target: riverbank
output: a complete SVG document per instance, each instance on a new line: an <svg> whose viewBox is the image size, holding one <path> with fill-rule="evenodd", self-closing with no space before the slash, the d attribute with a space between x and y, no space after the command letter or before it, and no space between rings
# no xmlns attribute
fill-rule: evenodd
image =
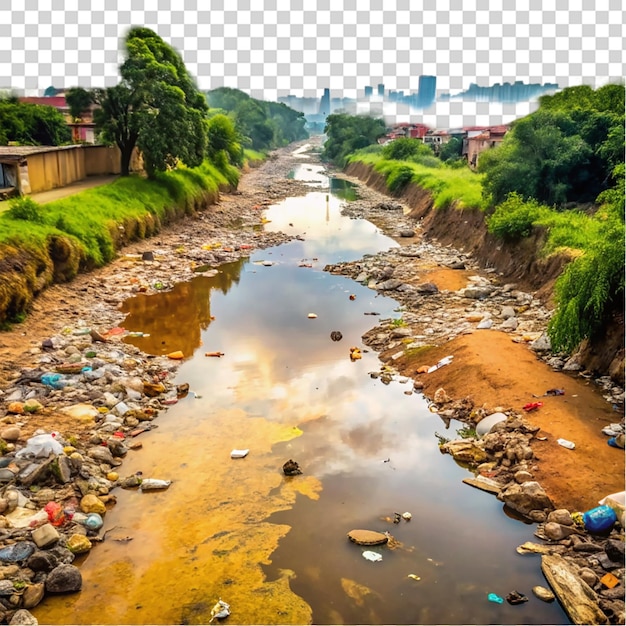
<svg viewBox="0 0 626 626"><path fill-rule="evenodd" d="M127 297L158 292L208 271L220 264L250 255L250 251L286 242L291 236L263 231L263 208L286 197L308 193L312 188L286 176L301 159L291 156L293 145L242 178L239 193L222 196L218 204L161 232L158 237L133 244L111 265L48 290L36 302L32 316L1 339L4 436L19 450L38 428L59 431L75 451L68 450L72 465L59 483L55 478L31 502L42 507L48 501L72 502L75 507L81 506L83 490L95 492L108 507L115 501L115 490L124 474L121 462L127 451L142 441L133 435L151 428L154 419L184 392L170 383L180 362L163 356L150 358L122 340L126 333L118 327L125 319L119 308ZM584 387L572 387L569 381L593 389L586 378L551 379L525 343L511 342L512 334L487 329L465 334L481 318L499 322L501 310L512 300L517 318L529 311L524 320L528 334L540 336L548 313L533 295L513 288L492 288L490 279L469 280L481 272L469 256L422 240L414 222L398 210L378 207L389 199L360 186L361 198L347 209L371 218L379 227L395 237L401 247L369 257L362 265L374 264L399 283L387 293L405 304L404 325L379 327L365 334L364 344L381 351L382 360L422 384L425 395L433 398L442 387L453 400L472 395L476 406L512 408L519 412L521 402L552 387L563 386L568 395L542 398L544 406L528 417L546 430L546 453L537 452L536 467L554 455L554 438L563 434L546 428L558 418L552 408L576 406L579 413L566 411L563 426L570 429L591 418L587 410L611 409L600 394L581 396ZM566 498L572 472L580 477L581 510L595 506L591 501L605 484L597 484L598 468L580 461L587 452L580 438L574 451L563 449L575 466L556 465L550 478L561 487L562 498ZM52 391L40 382L42 371L64 368L71 379L73 366L87 362L94 372L106 371L89 383ZM490 299L454 302L454 294L469 282L490 292ZM419 345L405 353L405 340L423 334L430 342L438 336L442 343L424 351ZM417 370L452 353L454 362L430 374L417 374ZM3 543L26 540L30 531L5 528ZM43 593L42 575L30 578L27 587ZM598 439L604 443L603 453L613 453L624 462L619 450L608 448L598 425ZM76 404L93 406L72 415L62 409ZM298 606L294 612L306 623L306 607ZM563 505L556 492L549 493L557 505ZM26 403L34 396L42 407ZM139 407L129 412L120 403ZM66 531L81 534L76 524ZM404 283L417 289L397 290ZM35 591L29 591L29 604L34 601ZM457 270L448 266L456 259Z"/></svg>

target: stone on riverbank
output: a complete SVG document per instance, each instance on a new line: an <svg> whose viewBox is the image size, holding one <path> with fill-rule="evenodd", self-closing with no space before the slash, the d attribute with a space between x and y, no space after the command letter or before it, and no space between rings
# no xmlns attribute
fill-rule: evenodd
<svg viewBox="0 0 626 626"><path fill-rule="evenodd" d="M63 564L54 568L49 574L45 582L45 588L47 592L54 593L71 593L80 591L82 587L82 576L79 569L75 566L70 564Z"/></svg>
<svg viewBox="0 0 626 626"><path fill-rule="evenodd" d="M498 495L498 499L502 501L510 508L527 517L532 510L541 510L546 509L553 510L554 506L547 494L540 484L535 481L528 481L521 484L513 482L509 483Z"/></svg>
<svg viewBox="0 0 626 626"><path fill-rule="evenodd" d="M353 542L359 545L378 545L388 543L388 536L382 533L376 531L355 529L347 533L348 538Z"/></svg>

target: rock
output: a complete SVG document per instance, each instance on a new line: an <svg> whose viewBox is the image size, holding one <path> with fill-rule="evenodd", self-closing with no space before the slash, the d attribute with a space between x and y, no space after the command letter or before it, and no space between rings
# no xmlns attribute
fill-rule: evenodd
<svg viewBox="0 0 626 626"><path fill-rule="evenodd" d="M132 475L125 478L121 481L120 486L125 489L138 488L141 483L141 478L136 475Z"/></svg>
<svg viewBox="0 0 626 626"><path fill-rule="evenodd" d="M489 493L496 494L502 489L502 485L496 481L490 478L479 475L471 478L466 478L462 480L462 482L469 485L487 492Z"/></svg>
<svg viewBox="0 0 626 626"><path fill-rule="evenodd" d="M487 453L473 441L469 440L456 440L445 443L441 448L442 452L447 452L453 456L457 461L472 463L481 463L487 460Z"/></svg>
<svg viewBox="0 0 626 626"><path fill-rule="evenodd" d="M358 530L352 530L347 533L348 538L353 542L360 545L374 545L385 544L388 540L388 536L383 533L367 530Z"/></svg>
<svg viewBox="0 0 626 626"><path fill-rule="evenodd" d="M3 429L0 433L0 437L6 441L11 442L15 442L20 438L21 434L21 428L18 426L10 426Z"/></svg>
<svg viewBox="0 0 626 626"><path fill-rule="evenodd" d="M56 528L51 524L47 523L33 530L31 536L38 548L45 548L50 546L59 541L60 535Z"/></svg>
<svg viewBox="0 0 626 626"><path fill-rule="evenodd" d="M465 262L458 258L455 258L446 264L449 269L462 270L466 268L466 266Z"/></svg>
<svg viewBox="0 0 626 626"><path fill-rule="evenodd" d="M9 403L6 409L7 413L23 415L25 412L23 403L21 402L15 401L17 402L13 402Z"/></svg>
<svg viewBox="0 0 626 626"><path fill-rule="evenodd" d="M292 476L302 474L302 472L297 462L290 459L282 467L283 471L286 476Z"/></svg>
<svg viewBox="0 0 626 626"><path fill-rule="evenodd" d="M50 465L50 469L59 483L66 484L71 481L71 474L72 466L70 458L63 455L61 455L54 459Z"/></svg>
<svg viewBox="0 0 626 626"><path fill-rule="evenodd" d="M434 294L439 292L438 288L435 284L431 282L423 283L416 286L416 290L419 294L424 295Z"/></svg>
<svg viewBox="0 0 626 626"><path fill-rule="evenodd" d="M548 509L553 510L554 506L543 488L535 481L528 481L521 484L513 482L509 483L498 495L498 499L504 502L510 508L526 516L531 510L542 509Z"/></svg>
<svg viewBox="0 0 626 626"><path fill-rule="evenodd" d="M545 602L550 602L554 600L555 596L553 592L545 587L537 585L539 586L533 586L532 591L536 597Z"/></svg>
<svg viewBox="0 0 626 626"><path fill-rule="evenodd" d="M84 535L78 534L73 534L68 538L67 543L67 548L74 554L80 554L88 552L92 548L92 544L90 540Z"/></svg>
<svg viewBox="0 0 626 626"><path fill-rule="evenodd" d="M501 324L500 328L506 330L516 330L518 326L518 322L517 318L513 317L511 317L507 319Z"/></svg>
<svg viewBox="0 0 626 626"><path fill-rule="evenodd" d="M445 404L451 401L446 392L443 388L438 388L435 393L433 399L436 404Z"/></svg>
<svg viewBox="0 0 626 626"><path fill-rule="evenodd" d="M394 338L403 338L408 337L412 335L412 332L410 328L401 326L401 327L394 328L391 332L391 336Z"/></svg>
<svg viewBox="0 0 626 626"><path fill-rule="evenodd" d="M23 591L22 600L22 605L24 609L29 609L38 605L44 597L45 591L45 586L43 582L37 582L39 583L28 584Z"/></svg>
<svg viewBox="0 0 626 626"><path fill-rule="evenodd" d="M52 552L47 550L37 550L30 556L26 562L27 567L36 572L48 572L58 565L59 563Z"/></svg>
<svg viewBox="0 0 626 626"><path fill-rule="evenodd" d="M541 568L543 573L571 620L575 624L605 624L607 620L606 615L601 611L596 594L589 586L576 575L571 566L564 558L558 555L542 555L541 560Z"/></svg>
<svg viewBox="0 0 626 626"><path fill-rule="evenodd" d="M547 518L549 522L555 522L562 525L569 526L573 526L574 524L570 512L566 509L557 509L549 513Z"/></svg>
<svg viewBox="0 0 626 626"><path fill-rule="evenodd" d="M35 462L30 463L19 472L17 479L19 483L26 487L30 487L34 483L40 482L50 471L50 466L54 459L54 457L43 461Z"/></svg>
<svg viewBox="0 0 626 626"><path fill-rule="evenodd" d="M519 484L521 484L528 481L532 481L532 477L533 478L531 473L525 470L520 470L515 473L514 478L515 482Z"/></svg>
<svg viewBox="0 0 626 626"><path fill-rule="evenodd" d="M514 318L516 314L514 308L510 306L506 306L501 309L500 317L504 319Z"/></svg>
<svg viewBox="0 0 626 626"><path fill-rule="evenodd" d="M108 464L109 465L115 465L120 463L116 462L111 452L108 447L100 446L95 446L88 449L86 454L91 458L99 462Z"/></svg>
<svg viewBox="0 0 626 626"><path fill-rule="evenodd" d="M70 593L80 591L82 584L82 576L79 569L76 566L68 564L62 564L53 569L49 574L45 582L45 588L48 593Z"/></svg>
<svg viewBox="0 0 626 626"><path fill-rule="evenodd" d="M574 532L577 532L570 526L562 525L553 521L549 521L545 523L543 530L547 538L553 541L560 541Z"/></svg>
<svg viewBox="0 0 626 626"><path fill-rule="evenodd" d="M106 512L106 508L103 502L94 494L86 494L81 500L80 504L80 508L83 513L97 513L103 516Z"/></svg>
<svg viewBox="0 0 626 626"><path fill-rule="evenodd" d="M606 541L605 547L605 552L608 557L613 561L624 561L625 555L625 541L611 538Z"/></svg>
<svg viewBox="0 0 626 626"><path fill-rule="evenodd" d="M151 251L144 251L142 254L142 260L151 262L155 260L154 253Z"/></svg>
<svg viewBox="0 0 626 626"><path fill-rule="evenodd" d="M582 365L577 360L576 356L572 356L571 358L567 360L563 366L563 371L579 371L582 369Z"/></svg>
<svg viewBox="0 0 626 626"><path fill-rule="evenodd" d="M581 568L578 572L578 576L586 583L592 588L598 583L599 579L595 572L590 568Z"/></svg>
<svg viewBox="0 0 626 626"><path fill-rule="evenodd" d="M400 231L400 237L405 238L409 238L414 237L415 233L413 230L405 229L404 229Z"/></svg>
<svg viewBox="0 0 626 626"><path fill-rule="evenodd" d="M545 511L541 510L531 510L527 515L528 518L534 522L538 523L544 523L547 519L547 515Z"/></svg>
<svg viewBox="0 0 626 626"><path fill-rule="evenodd" d="M548 335L544 332L540 337L535 340L530 344L530 348L536 352L547 352L551 350L551 344Z"/></svg>
<svg viewBox="0 0 626 626"><path fill-rule="evenodd" d="M491 329L493 325L493 321L491 319L487 318L488 319L484 319L480 322L479 323L476 328L479 329Z"/></svg>
<svg viewBox="0 0 626 626"><path fill-rule="evenodd" d="M486 298L490 296L494 290L493 286L487 285L481 286L473 286L467 287L462 290L462 296L469 299L482 299Z"/></svg>
<svg viewBox="0 0 626 626"><path fill-rule="evenodd" d="M37 626L39 623L37 619L27 610L24 608L16 611L13 616L9 622L9 626Z"/></svg>
<svg viewBox="0 0 626 626"><path fill-rule="evenodd" d="M5 580L0 580L0 597L6 597L10 596L14 594L16 590L12 581L4 579Z"/></svg>
<svg viewBox="0 0 626 626"><path fill-rule="evenodd" d="M382 282L376 284L376 290L388 291L395 290L403 284L403 281L396 279L389 279Z"/></svg>

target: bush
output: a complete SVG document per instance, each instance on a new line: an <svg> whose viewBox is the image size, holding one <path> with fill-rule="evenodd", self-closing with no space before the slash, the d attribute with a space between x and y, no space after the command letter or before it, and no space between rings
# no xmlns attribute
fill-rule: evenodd
<svg viewBox="0 0 626 626"><path fill-rule="evenodd" d="M43 223L44 219L42 211L42 207L29 197L19 197L10 201L9 205L8 214L12 219L29 221L36 223Z"/></svg>
<svg viewBox="0 0 626 626"><path fill-rule="evenodd" d="M410 183L413 177L413 171L410 166L403 165L393 169L386 180L387 188L394 194L399 194L408 183Z"/></svg>
<svg viewBox="0 0 626 626"><path fill-rule="evenodd" d="M509 194L504 202L497 206L493 214L486 219L489 232L503 239L516 240L529 236L537 220L551 210L547 207L543 206L533 200L525 201L519 193L514 192Z"/></svg>
<svg viewBox="0 0 626 626"><path fill-rule="evenodd" d="M382 150L382 154L385 159L394 160L407 160L411 157L417 155L432 156L432 150L419 139L411 138L398 138L386 144Z"/></svg>

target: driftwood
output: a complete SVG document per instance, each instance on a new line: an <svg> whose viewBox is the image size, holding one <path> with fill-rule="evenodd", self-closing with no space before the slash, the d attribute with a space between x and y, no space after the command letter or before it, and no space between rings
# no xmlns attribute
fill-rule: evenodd
<svg viewBox="0 0 626 626"><path fill-rule="evenodd" d="M526 542L516 548L517 553L522 554L546 554L548 555L556 553L561 553L566 551L566 547L558 544L549 545L533 543L534 542Z"/></svg>
<svg viewBox="0 0 626 626"><path fill-rule="evenodd" d="M554 555L543 555L541 559L541 567L543 573L561 604L574 624L608 624L608 619L599 606L596 594L591 587L576 575L572 567L562 556Z"/></svg>

